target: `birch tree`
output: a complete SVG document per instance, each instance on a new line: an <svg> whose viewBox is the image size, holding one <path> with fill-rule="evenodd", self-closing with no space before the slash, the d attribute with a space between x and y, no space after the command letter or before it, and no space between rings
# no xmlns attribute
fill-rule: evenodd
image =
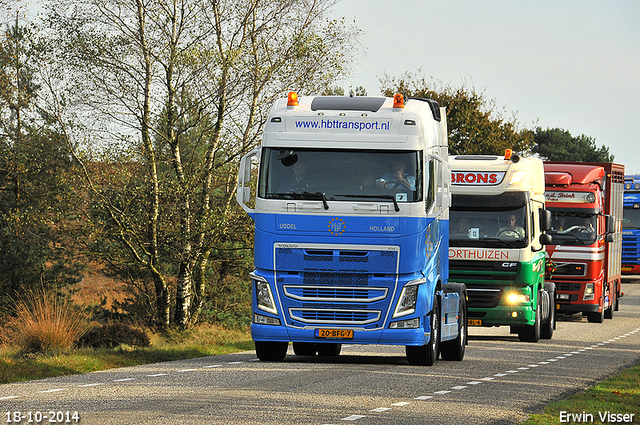
<svg viewBox="0 0 640 425"><path fill-rule="evenodd" d="M89 216L94 229L94 251L115 270L123 271L146 299L154 323L162 328L172 324L187 328L196 321L203 304L207 273L223 240L246 238L233 198L235 191L235 165L240 156L256 145L271 102L292 88L303 94L318 92L348 71L358 31L342 21L329 19L332 0L77 0L57 1L48 4L49 25L55 32L56 57L67 88L64 94L51 90L53 110L64 128L75 160L84 168L84 177L92 197L93 214Z"/></svg>

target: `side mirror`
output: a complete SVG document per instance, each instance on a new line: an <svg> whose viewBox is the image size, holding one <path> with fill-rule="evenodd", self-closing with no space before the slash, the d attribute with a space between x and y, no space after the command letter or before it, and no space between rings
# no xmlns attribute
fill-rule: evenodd
<svg viewBox="0 0 640 425"><path fill-rule="evenodd" d="M551 235L547 234L541 234L539 238L539 241L541 245L552 245L553 243L553 239Z"/></svg>
<svg viewBox="0 0 640 425"><path fill-rule="evenodd" d="M613 216L609 215L605 215L605 220L606 232L609 233L615 233L615 219Z"/></svg>
<svg viewBox="0 0 640 425"><path fill-rule="evenodd" d="M540 209L539 212L540 229L543 233L544 232L548 230L552 228L551 227L552 216L550 211L545 209Z"/></svg>
<svg viewBox="0 0 640 425"><path fill-rule="evenodd" d="M247 213L252 214L255 210L246 205L251 198L251 190L249 186L251 179L251 158L259 155L261 149L257 148L248 153L241 158L237 181L236 199L238 203Z"/></svg>

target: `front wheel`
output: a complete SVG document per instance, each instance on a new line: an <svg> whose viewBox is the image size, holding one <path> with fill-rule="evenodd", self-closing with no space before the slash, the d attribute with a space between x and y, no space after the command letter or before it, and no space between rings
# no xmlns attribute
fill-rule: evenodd
<svg viewBox="0 0 640 425"><path fill-rule="evenodd" d="M587 314L587 318L588 322L593 323L601 323L604 321L605 313L604 302L605 301L601 300L602 308L600 308L601 312L588 312Z"/></svg>
<svg viewBox="0 0 640 425"><path fill-rule="evenodd" d="M552 338L556 325L555 297L555 292L550 290L547 292L549 299L549 316L546 321L541 328L541 338L544 339L552 339Z"/></svg>
<svg viewBox="0 0 640 425"><path fill-rule="evenodd" d="M429 316L430 326L430 330L431 330L429 342L425 345L421 346L406 346L406 356L410 365L419 365L430 366L434 364L439 354L439 329L440 319L438 298L434 295L432 312Z"/></svg>
<svg viewBox="0 0 640 425"><path fill-rule="evenodd" d="M616 299L616 295L615 284L613 284L614 288L610 291L610 295L609 306L605 311L605 319L613 319L615 309Z"/></svg>
<svg viewBox="0 0 640 425"><path fill-rule="evenodd" d="M524 326L524 328L520 330L519 335L520 341L527 342L538 342L540 338L541 332L541 321L540 316L541 312L540 303L538 303L536 310L534 324Z"/></svg>
<svg viewBox="0 0 640 425"><path fill-rule="evenodd" d="M258 341L254 341L255 345L256 354L259 360L264 361L274 361L278 362L284 360L288 347L288 343L286 342Z"/></svg>

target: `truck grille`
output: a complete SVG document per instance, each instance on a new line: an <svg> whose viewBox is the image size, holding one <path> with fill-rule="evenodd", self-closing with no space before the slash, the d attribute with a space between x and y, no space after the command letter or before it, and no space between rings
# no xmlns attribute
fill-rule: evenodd
<svg viewBox="0 0 640 425"><path fill-rule="evenodd" d="M556 286L556 291L576 291L576 292L581 290L581 284L579 283L563 282L558 282L554 281L554 282Z"/></svg>
<svg viewBox="0 0 640 425"><path fill-rule="evenodd" d="M586 276L587 266L585 263L556 263L556 270L553 275L564 276Z"/></svg>
<svg viewBox="0 0 640 425"><path fill-rule="evenodd" d="M292 319L308 324L333 324L356 325L364 325L376 322L381 318L381 311L369 310L351 310L329 309L305 309L291 308L288 313Z"/></svg>
<svg viewBox="0 0 640 425"><path fill-rule="evenodd" d="M397 288L399 247L381 247L377 249L359 249L352 246L347 249L340 245L306 246L283 247L276 244L275 251L275 278L278 290L280 303L285 313L287 324L291 326L328 325L360 326L365 329L373 329L379 327L391 308L392 297Z"/></svg>
<svg viewBox="0 0 640 425"><path fill-rule="evenodd" d="M468 308L493 308L497 306L502 298L504 287L499 286L471 285L467 285L468 297L469 297L468 304Z"/></svg>
<svg viewBox="0 0 640 425"><path fill-rule="evenodd" d="M450 260L450 274L449 281L454 282L465 283L469 295L468 307L482 309L494 308L498 306L502 298L505 287L515 283L520 266L520 263L515 263L499 261L478 261Z"/></svg>
<svg viewBox="0 0 640 425"><path fill-rule="evenodd" d="M283 289L286 296L302 301L320 301L333 302L338 301L351 302L368 303L378 301L384 299L388 292L388 288L371 288L365 287L361 288L339 287L308 286L304 285L297 286L292 285L284 285Z"/></svg>

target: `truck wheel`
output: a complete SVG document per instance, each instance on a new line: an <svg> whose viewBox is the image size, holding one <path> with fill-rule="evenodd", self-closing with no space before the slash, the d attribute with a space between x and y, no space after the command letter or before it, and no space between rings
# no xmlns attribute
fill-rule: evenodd
<svg viewBox="0 0 640 425"><path fill-rule="evenodd" d="M605 313L605 309L603 307L600 312L595 312L591 313L591 312L587 313L587 318L588 322L595 323L602 323L604 320ZM604 302L602 302L602 305L604 305Z"/></svg>
<svg viewBox="0 0 640 425"><path fill-rule="evenodd" d="M323 343L321 344L317 344L318 355L321 356L336 357L340 355L341 349L342 344L338 343Z"/></svg>
<svg viewBox="0 0 640 425"><path fill-rule="evenodd" d="M540 303L538 303L535 316L534 325L526 325L521 329L519 333L519 337L520 341L529 342L538 342L540 338L541 332L541 324L540 315L541 311L540 307Z"/></svg>
<svg viewBox="0 0 640 425"><path fill-rule="evenodd" d="M546 323L542 325L540 337L543 339L552 339L553 333L555 328L556 318L555 305L552 305L549 310L549 317Z"/></svg>
<svg viewBox="0 0 640 425"><path fill-rule="evenodd" d="M606 319L613 319L614 313L615 291L612 291L611 299L610 302L609 307L605 310L604 317Z"/></svg>
<svg viewBox="0 0 640 425"><path fill-rule="evenodd" d="M440 334L439 329L440 319L438 298L434 294L433 308L432 312L429 316L431 331L430 341L426 345L420 346L406 346L406 357L410 365L419 365L430 366L434 364L439 354L439 342Z"/></svg>
<svg viewBox="0 0 640 425"><path fill-rule="evenodd" d="M464 293L461 293L459 303L458 328L458 334L455 340L441 342L441 356L443 360L458 361L463 361L467 339L467 313L466 298Z"/></svg>
<svg viewBox="0 0 640 425"><path fill-rule="evenodd" d="M300 356L315 356L318 350L316 344L312 343L302 342L293 342L293 350L295 355Z"/></svg>
<svg viewBox="0 0 640 425"><path fill-rule="evenodd" d="M547 295L549 298L549 316L546 321L541 328L541 339L552 339L553 333L555 329L556 325L555 299L555 292L551 290L547 290Z"/></svg>
<svg viewBox="0 0 640 425"><path fill-rule="evenodd" d="M613 319L614 314L614 310L617 310L616 305L617 307L617 295L616 297L617 291L617 285L615 282L611 285L614 287L610 290L610 299L609 306L605 311L605 318L608 319Z"/></svg>
<svg viewBox="0 0 640 425"><path fill-rule="evenodd" d="M284 360L288 347L288 342L257 341L255 342L256 354L259 360L264 361L276 361L276 362Z"/></svg>

